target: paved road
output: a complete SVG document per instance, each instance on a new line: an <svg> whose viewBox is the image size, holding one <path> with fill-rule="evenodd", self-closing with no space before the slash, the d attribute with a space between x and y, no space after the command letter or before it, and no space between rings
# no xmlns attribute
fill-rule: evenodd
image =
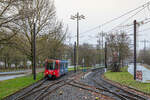
<svg viewBox="0 0 150 100"><path fill-rule="evenodd" d="M23 70L25 71L20 71L6 72L0 72L0 81L12 79L19 77L25 76L31 74L32 72L32 70ZM39 69L38 68L36 72L41 72L45 69L40 68Z"/></svg>

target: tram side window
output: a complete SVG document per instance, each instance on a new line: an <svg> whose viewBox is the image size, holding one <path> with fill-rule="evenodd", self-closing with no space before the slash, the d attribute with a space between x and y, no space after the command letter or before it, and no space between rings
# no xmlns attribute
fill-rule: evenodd
<svg viewBox="0 0 150 100"><path fill-rule="evenodd" d="M58 69L58 63L55 63L55 69Z"/></svg>
<svg viewBox="0 0 150 100"><path fill-rule="evenodd" d="M68 64L67 62L66 65L66 69L68 65Z"/></svg>
<svg viewBox="0 0 150 100"><path fill-rule="evenodd" d="M62 63L62 69L64 69L64 63Z"/></svg>
<svg viewBox="0 0 150 100"><path fill-rule="evenodd" d="M62 69L62 63L60 63L60 69Z"/></svg>
<svg viewBox="0 0 150 100"><path fill-rule="evenodd" d="M64 63L64 70L66 67L66 63Z"/></svg>
<svg viewBox="0 0 150 100"><path fill-rule="evenodd" d="M66 63L64 63L64 68L66 68Z"/></svg>
<svg viewBox="0 0 150 100"><path fill-rule="evenodd" d="M63 63L63 70L65 67L65 63Z"/></svg>
<svg viewBox="0 0 150 100"><path fill-rule="evenodd" d="M61 63L61 69L63 69L63 63Z"/></svg>

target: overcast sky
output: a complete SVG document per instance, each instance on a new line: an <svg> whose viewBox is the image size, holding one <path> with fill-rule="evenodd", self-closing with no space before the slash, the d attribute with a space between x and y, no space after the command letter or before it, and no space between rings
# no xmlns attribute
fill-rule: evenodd
<svg viewBox="0 0 150 100"><path fill-rule="evenodd" d="M78 12L81 14L85 15L86 19L80 21L80 33L82 33L88 30L104 23L129 11L149 1L147 0L55 0L55 4L57 12L57 15L60 20L64 20L63 21L69 28L69 32L73 38L72 37L72 42L75 41L76 27L76 22L70 19L71 14L72 15L74 15ZM124 20L130 16L132 15L130 15L117 21L106 26L104 27L106 28L97 29L91 32L83 33L85 34L80 34L80 43L88 42L89 43L95 44L96 42L96 41L95 37L99 30L100 31L107 31L119 24ZM146 18L150 15L150 12L147 7L144 12L144 13L138 15L132 19L125 24L132 23L134 19L142 20ZM145 36L144 38L146 38Z"/></svg>

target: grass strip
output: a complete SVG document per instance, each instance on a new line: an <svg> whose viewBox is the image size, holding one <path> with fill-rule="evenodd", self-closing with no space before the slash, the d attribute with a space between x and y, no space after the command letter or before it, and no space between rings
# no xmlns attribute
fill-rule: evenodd
<svg viewBox="0 0 150 100"><path fill-rule="evenodd" d="M43 78L43 76L44 78L43 73L37 73L37 77L36 78L38 79L34 80L33 81L33 76L31 75L20 77L13 79L8 80L0 81L0 100L5 97L23 88L30 85Z"/></svg>
<svg viewBox="0 0 150 100"><path fill-rule="evenodd" d="M82 69L89 69L93 67L79 67L77 68L81 70ZM68 71L73 71L74 70L74 66L73 68L68 68Z"/></svg>
<svg viewBox="0 0 150 100"><path fill-rule="evenodd" d="M132 75L128 72L127 73L127 69L126 71L127 67L124 67L122 70L122 72L111 72L109 71L104 74L104 76L108 79L119 83L126 86L132 87L140 91L147 92L145 93L150 93L150 83L145 83L139 82L134 80Z"/></svg>

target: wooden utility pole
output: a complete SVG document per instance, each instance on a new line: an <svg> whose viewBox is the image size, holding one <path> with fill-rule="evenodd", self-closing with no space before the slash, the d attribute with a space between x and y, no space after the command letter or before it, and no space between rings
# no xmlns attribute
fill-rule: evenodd
<svg viewBox="0 0 150 100"><path fill-rule="evenodd" d="M99 60L98 58L99 65L100 67L101 61L101 38L99 36L98 41L98 53L99 57L98 55ZM99 35L101 34L99 33L98 33Z"/></svg>
<svg viewBox="0 0 150 100"><path fill-rule="evenodd" d="M137 24L136 20L134 20L134 80L136 80L136 34L137 30L136 32Z"/></svg>
<svg viewBox="0 0 150 100"><path fill-rule="evenodd" d="M101 35L102 39L101 46L102 46L101 53L102 63L102 67L104 64L104 54L103 47L103 43L104 33L102 31Z"/></svg>
<svg viewBox="0 0 150 100"><path fill-rule="evenodd" d="M33 31L33 79L36 80L36 33L35 30L36 32L35 26L36 28L36 24L34 22Z"/></svg>
<svg viewBox="0 0 150 100"><path fill-rule="evenodd" d="M107 42L105 42L105 68L107 68Z"/></svg>
<svg viewBox="0 0 150 100"><path fill-rule="evenodd" d="M76 41L74 44L74 72L76 72Z"/></svg>

